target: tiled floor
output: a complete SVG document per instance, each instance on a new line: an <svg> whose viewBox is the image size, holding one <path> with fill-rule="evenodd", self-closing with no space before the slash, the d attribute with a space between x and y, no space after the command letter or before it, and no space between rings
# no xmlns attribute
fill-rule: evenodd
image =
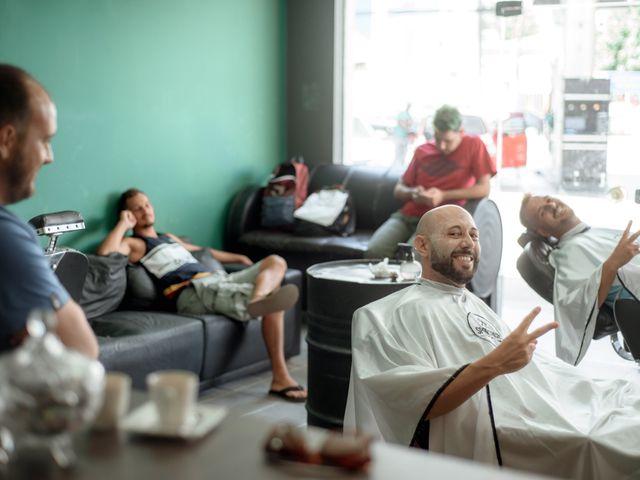
<svg viewBox="0 0 640 480"><path fill-rule="evenodd" d="M294 403L285 401L268 394L271 378L270 371L255 375L252 375L236 381L229 382L204 392L201 399L204 403L210 403L231 408L239 415L255 415L263 417L273 422L284 422L299 426L305 426L307 417L304 403ZM301 355L290 358L287 363L292 376L302 385L307 386L307 351L305 339L306 331L302 330Z"/></svg>
<svg viewBox="0 0 640 480"><path fill-rule="evenodd" d="M516 240L522 229L518 220L518 211L523 190L537 193L552 194L566 200L583 220L593 225L622 229L630 218L639 218L640 206L630 201L615 204L601 195L565 196L540 173L522 171L502 175L502 185L494 185L491 196L498 205L502 216L504 236L503 257L500 279L502 287L501 317L514 328L534 306L539 305L543 308L533 327L553 320L553 307L529 288L519 275L515 267L516 260L521 251ZM285 421L298 426L306 425L306 412L304 404L295 404L267 395L271 373L266 372L222 385L207 392L203 397L203 401L228 406L243 415L258 415L273 421ZM640 367L617 356L607 338L592 343L587 355L578 368L592 375L624 377L640 381ZM307 385L307 349L303 331L302 353L288 361L293 376L303 385ZM539 339L539 348L554 353L554 337L552 332Z"/></svg>

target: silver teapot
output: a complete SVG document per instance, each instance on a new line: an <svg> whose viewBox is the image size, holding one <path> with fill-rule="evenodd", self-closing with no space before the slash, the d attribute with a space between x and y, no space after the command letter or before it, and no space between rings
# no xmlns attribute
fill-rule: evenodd
<svg viewBox="0 0 640 480"><path fill-rule="evenodd" d="M74 464L75 456L71 443L71 434L89 425L96 415L101 404L104 385L104 368L100 363L65 347L55 333L56 315L50 310L33 310L27 322L28 336L20 347L0 358L0 448L0 462L8 462L14 449L47 447L56 463L63 468Z"/></svg>

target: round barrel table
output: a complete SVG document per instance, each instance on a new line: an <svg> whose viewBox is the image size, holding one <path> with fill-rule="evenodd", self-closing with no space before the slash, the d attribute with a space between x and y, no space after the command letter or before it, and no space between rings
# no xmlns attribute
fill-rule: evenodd
<svg viewBox="0 0 640 480"><path fill-rule="evenodd" d="M342 429L343 417L347 398L351 364L351 324L353 314L358 308L403 288L410 286L413 282L391 278L375 279L369 268L370 263L375 264L380 260L344 260L317 264L307 268L307 303L306 318L308 326L307 338L308 350L308 398L306 404L308 425L334 429ZM397 275L399 268L398 264L390 263L388 269Z"/></svg>

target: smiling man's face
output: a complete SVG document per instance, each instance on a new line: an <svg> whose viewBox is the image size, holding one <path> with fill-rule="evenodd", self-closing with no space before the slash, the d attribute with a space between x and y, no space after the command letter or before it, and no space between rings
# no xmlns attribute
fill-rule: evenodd
<svg viewBox="0 0 640 480"><path fill-rule="evenodd" d="M546 237L553 236L559 238L574 226L578 224L579 220L572 209L562 201L556 198L548 196L530 196L524 200L521 210L521 217L524 226Z"/></svg>
<svg viewBox="0 0 640 480"><path fill-rule="evenodd" d="M479 265L481 251L479 237L479 232L470 214L462 208L448 205L438 208L426 213L419 225L415 243L416 248L423 258L423 277L440 282L463 287L472 279Z"/></svg>

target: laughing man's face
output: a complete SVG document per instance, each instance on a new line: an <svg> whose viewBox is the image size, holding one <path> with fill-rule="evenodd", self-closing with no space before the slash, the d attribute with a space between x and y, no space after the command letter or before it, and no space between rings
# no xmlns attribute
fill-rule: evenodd
<svg viewBox="0 0 640 480"><path fill-rule="evenodd" d="M570 207L560 200L556 198L548 196L531 196L524 207L524 215L527 220L528 226L544 236L553 236L558 237L577 221L574 211Z"/></svg>
<svg viewBox="0 0 640 480"><path fill-rule="evenodd" d="M477 228L470 217L461 213L450 217L445 223L440 231L431 236L431 268L445 279L457 286L464 286L470 281L477 270L480 258L480 250L479 233Z"/></svg>

